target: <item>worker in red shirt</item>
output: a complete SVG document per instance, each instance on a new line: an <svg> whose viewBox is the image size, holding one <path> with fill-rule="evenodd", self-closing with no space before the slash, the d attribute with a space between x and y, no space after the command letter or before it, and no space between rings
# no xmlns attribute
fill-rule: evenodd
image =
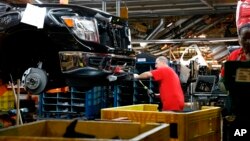
<svg viewBox="0 0 250 141"><path fill-rule="evenodd" d="M162 104L162 110L165 111L182 111L184 108L184 95L182 90L180 81L178 76L174 70L170 67L168 66L167 62L167 58L163 56L161 56L157 58L155 62L155 67L156 69L149 71L141 73L140 75L136 74L134 76L135 79L144 79L152 77L155 81L159 82L159 90L160 96L159 94Z"/></svg>
<svg viewBox="0 0 250 141"><path fill-rule="evenodd" d="M227 61L245 61L250 60L250 20L249 23L247 23L241 27L240 28L238 31L239 35L239 43L241 47L237 49L230 53L230 54L227 59ZM222 68L221 71L221 78L225 77L224 76L224 68Z"/></svg>
<svg viewBox="0 0 250 141"><path fill-rule="evenodd" d="M250 0L240 0L239 2L238 0L236 15L236 24L240 48L237 49L230 53L230 54L227 59L227 61L246 61L250 60L250 11ZM221 70L219 86L221 90L226 92L227 90L225 89L224 82L224 68L223 66ZM228 98L228 109L230 109L231 104L231 100L229 96Z"/></svg>
<svg viewBox="0 0 250 141"><path fill-rule="evenodd" d="M239 41L240 48L237 49L230 53L230 54L227 59L227 61L245 61L250 60L250 6L250 0L239 0L237 5L236 18L236 22L237 30ZM249 119L250 118L239 115L235 115L235 111L239 110L235 107L235 103L239 102L237 98L236 97L232 97L232 95L229 95L225 100L225 107L224 107L222 112L223 120L223 140L227 141L232 140L237 140L234 133L238 129L246 129L246 127L249 127ZM226 90L223 84L224 72L224 68L222 68L220 78L221 76L221 80L219 84L221 90ZM245 137L249 139L248 135L243 137ZM243 104L247 104L244 101ZM241 140L245 140L242 137Z"/></svg>
<svg viewBox="0 0 250 141"><path fill-rule="evenodd" d="M236 15L236 19L237 19L236 23L239 40L239 45L242 46L238 49L237 49L230 53L230 54L227 59L227 61L245 61L250 60L250 15L249 10L250 10L249 6L250 4L250 0L242 0L238 2L238 7ZM224 68L222 68L221 71L221 77L223 81L224 75Z"/></svg>

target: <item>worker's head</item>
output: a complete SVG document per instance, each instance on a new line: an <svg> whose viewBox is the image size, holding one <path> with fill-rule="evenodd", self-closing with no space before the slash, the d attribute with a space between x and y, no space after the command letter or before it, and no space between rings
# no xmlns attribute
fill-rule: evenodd
<svg viewBox="0 0 250 141"><path fill-rule="evenodd" d="M167 66L168 62L167 58L163 56L159 56L161 57L156 58L155 65L156 68L163 67L163 66Z"/></svg>
<svg viewBox="0 0 250 141"><path fill-rule="evenodd" d="M246 55L248 60L250 60L250 11L250 0L240 0L239 2L238 0L236 15L236 23L237 29L239 40L239 44L242 46L244 51Z"/></svg>
<svg viewBox="0 0 250 141"><path fill-rule="evenodd" d="M250 24L248 24L244 26L239 29L239 43L242 47L249 61L250 57Z"/></svg>

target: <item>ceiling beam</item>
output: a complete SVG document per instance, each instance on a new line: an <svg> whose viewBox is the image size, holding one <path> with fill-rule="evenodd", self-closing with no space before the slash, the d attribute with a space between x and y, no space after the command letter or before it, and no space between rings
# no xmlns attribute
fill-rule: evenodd
<svg viewBox="0 0 250 141"><path fill-rule="evenodd" d="M202 42L207 43L218 43L223 42L221 43L230 42L236 42L238 41L238 37L229 37L225 38L201 38L185 39L169 39L153 40L132 40L131 44L137 44L144 43L153 44L157 44L174 43L204 43Z"/></svg>
<svg viewBox="0 0 250 141"><path fill-rule="evenodd" d="M212 1L210 0L199 0L208 7L214 10L216 9L212 6Z"/></svg>

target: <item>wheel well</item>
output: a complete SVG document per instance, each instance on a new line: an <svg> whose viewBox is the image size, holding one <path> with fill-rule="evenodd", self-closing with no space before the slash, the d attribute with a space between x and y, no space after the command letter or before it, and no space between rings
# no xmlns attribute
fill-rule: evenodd
<svg viewBox="0 0 250 141"><path fill-rule="evenodd" d="M53 71L57 71L60 70L59 61L56 59L58 58L57 53L57 49L55 45L52 41L48 36L48 35L42 32L37 31L25 30L26 31L21 31L13 33L9 35L4 39L0 52L0 62L1 66L2 76L4 80L10 80L10 74L12 75L13 79L13 80L20 79L25 70L29 68L30 67L37 67L38 62L43 62L43 66L42 68L47 72L51 72L53 67Z"/></svg>

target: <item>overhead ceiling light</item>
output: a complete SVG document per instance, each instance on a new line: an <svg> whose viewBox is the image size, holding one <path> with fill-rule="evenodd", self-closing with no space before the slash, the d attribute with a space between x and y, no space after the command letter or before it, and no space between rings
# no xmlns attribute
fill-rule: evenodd
<svg viewBox="0 0 250 141"><path fill-rule="evenodd" d="M202 34L197 37L199 38L206 38L206 34Z"/></svg>
<svg viewBox="0 0 250 141"><path fill-rule="evenodd" d="M41 4L44 3L39 0L35 0L35 2L39 3L37 4Z"/></svg>
<svg viewBox="0 0 250 141"><path fill-rule="evenodd" d="M144 48L147 46L147 43L140 43L140 46Z"/></svg>
<svg viewBox="0 0 250 141"><path fill-rule="evenodd" d="M166 26L169 27L174 24L173 23L173 22L170 23Z"/></svg>
<svg viewBox="0 0 250 141"><path fill-rule="evenodd" d="M166 44L159 49L163 50L165 49L168 48L168 45Z"/></svg>

